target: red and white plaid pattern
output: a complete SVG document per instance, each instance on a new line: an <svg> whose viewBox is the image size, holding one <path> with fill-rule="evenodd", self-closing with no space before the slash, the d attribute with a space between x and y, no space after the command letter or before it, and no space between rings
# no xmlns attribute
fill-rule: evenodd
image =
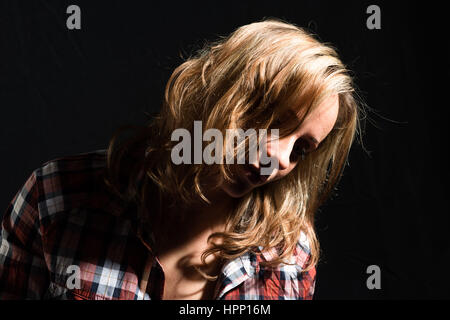
<svg viewBox="0 0 450 320"><path fill-rule="evenodd" d="M164 285L164 275L161 267L151 252L151 241L142 230L142 225L134 207L126 204L109 192L103 182L106 150L97 151L59 158L48 162L34 171L10 203L3 217L0 239L0 299L105 299L109 300L138 299L162 299ZM259 263L272 257L275 251L259 248L225 264L217 282L215 299L312 299L315 285L315 269L302 273L302 268L310 256L307 238L302 234L292 261L293 265L281 265L276 268L265 268ZM80 271L79 288L70 287L72 273L69 266L78 266Z"/></svg>

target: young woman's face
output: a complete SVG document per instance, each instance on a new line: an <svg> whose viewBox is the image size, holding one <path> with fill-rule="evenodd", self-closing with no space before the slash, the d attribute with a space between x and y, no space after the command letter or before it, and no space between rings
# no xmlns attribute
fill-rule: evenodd
<svg viewBox="0 0 450 320"><path fill-rule="evenodd" d="M225 193L234 198L238 198L243 196L255 188L282 178L291 172L296 166L301 159L303 154L306 154L317 148L319 144L323 141L333 128L337 118L339 106L339 100L337 94L327 99L307 116L301 124L299 119L295 110L291 110L292 117L286 117L286 121L298 121L297 129L289 135L278 139L278 148L274 148L274 141L270 141L266 143L267 156L274 157L278 160L278 168L275 168L270 175L260 175L260 164L258 158L255 163L234 165L233 174L234 183L223 181L220 187ZM286 125L286 123L281 123L280 126Z"/></svg>

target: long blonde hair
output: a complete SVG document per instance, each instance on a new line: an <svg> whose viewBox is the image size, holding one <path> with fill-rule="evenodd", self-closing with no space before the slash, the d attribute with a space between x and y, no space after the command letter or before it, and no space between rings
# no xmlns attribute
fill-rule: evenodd
<svg viewBox="0 0 450 320"><path fill-rule="evenodd" d="M228 164L208 165L204 164L186 165L175 165L171 160L171 151L176 142L171 141L171 133L178 128L185 128L192 131L194 120L202 121L205 129L216 128L222 131L229 128L247 128L253 125L263 128L270 128L279 116L290 107L297 106L304 117L328 97L338 94L339 100L339 111L336 123L333 129L316 150L308 154L296 168L284 178L257 188L242 197L230 216L226 231L212 235L223 240L220 244L216 243L202 254L202 259L213 252L225 259L232 259L259 246L266 248L277 248L280 256L267 264L273 265L285 261L291 256L302 231L307 235L312 253L305 271L316 265L319 257L319 245L314 228L315 213L328 197L341 176L351 146L359 127L359 118L361 110L350 74L339 58L333 47L318 40L314 36L298 26L272 18L239 27L228 36L207 44L174 70L167 83L161 112L149 120L148 124L118 146L116 140L120 131L113 136L108 147L108 176L106 182L122 198L141 207L148 203L149 194L158 194L160 201L171 199L173 205L187 206L202 198L206 200L201 182L210 175L219 173L226 179L230 178ZM149 212L150 217L165 214L155 209Z"/></svg>

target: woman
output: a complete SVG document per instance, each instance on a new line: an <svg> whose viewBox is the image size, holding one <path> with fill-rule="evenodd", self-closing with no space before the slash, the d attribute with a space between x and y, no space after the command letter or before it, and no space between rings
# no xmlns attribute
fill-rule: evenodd
<svg viewBox="0 0 450 320"><path fill-rule="evenodd" d="M209 44L174 70L166 86L164 103L160 112L129 138L118 144L116 136L110 141L109 149L52 160L35 171L7 209L2 226L2 245L0 253L0 298L135 299L311 299L314 291L315 269L319 256L319 245L314 229L314 214L327 197L339 179L357 130L359 110L351 78L333 48L320 42L298 26L272 19L241 26L227 37ZM269 133L256 138L261 148L275 165L262 174L267 165L260 151L256 157L250 155L252 134L239 141L225 136L229 129ZM177 130L196 136L197 124L201 124L203 132L215 129L214 152L205 152L213 139L209 136L180 151L180 136L173 133ZM180 157L203 155L203 159L182 163L173 160L176 154ZM229 154L234 159L243 154L242 162L226 161ZM217 161L205 161L208 154Z"/></svg>

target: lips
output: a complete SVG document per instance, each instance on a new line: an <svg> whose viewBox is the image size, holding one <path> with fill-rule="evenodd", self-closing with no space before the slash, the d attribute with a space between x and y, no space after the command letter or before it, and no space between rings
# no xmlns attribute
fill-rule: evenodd
<svg viewBox="0 0 450 320"><path fill-rule="evenodd" d="M246 165L245 168L245 175L247 179L250 183L254 185L258 185L263 183L267 181L269 177L269 175L261 175L260 173L260 169L255 167L251 165Z"/></svg>

